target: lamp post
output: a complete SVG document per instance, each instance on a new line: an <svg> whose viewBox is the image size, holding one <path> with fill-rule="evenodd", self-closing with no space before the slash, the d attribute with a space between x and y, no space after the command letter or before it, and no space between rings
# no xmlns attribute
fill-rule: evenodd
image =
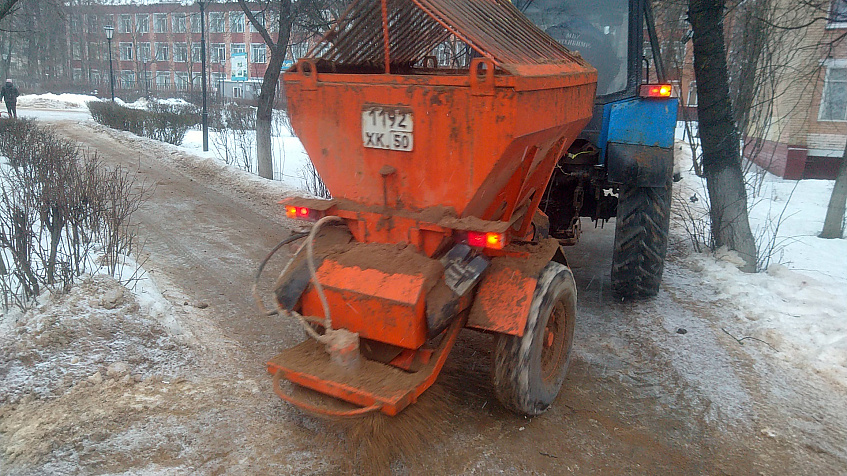
<svg viewBox="0 0 847 476"><path fill-rule="evenodd" d="M201 46L201 72L202 94L202 113L201 117L202 129L202 141L203 151L208 151L208 122L207 99L206 57L204 8L205 6L205 0L198 0L198 4L200 8Z"/></svg>
<svg viewBox="0 0 847 476"><path fill-rule="evenodd" d="M114 31L114 27L110 25L104 26L104 28L108 42L109 58L110 89L111 95L111 99L114 103L114 81L112 65L111 40L112 41Z"/></svg>

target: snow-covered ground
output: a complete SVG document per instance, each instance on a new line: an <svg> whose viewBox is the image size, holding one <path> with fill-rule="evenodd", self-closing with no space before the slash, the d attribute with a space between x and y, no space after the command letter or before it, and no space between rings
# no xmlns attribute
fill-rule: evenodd
<svg viewBox="0 0 847 476"><path fill-rule="evenodd" d="M19 117L47 120L55 117L61 111L62 117L77 120L90 119L86 102L100 100L94 96L75 94L56 94L49 93L38 95L23 95L18 98ZM295 188L302 188L304 167L308 161L308 156L299 140L285 127L277 127L278 135L273 138L274 168L275 179ZM225 154L221 147L221 141L217 140L218 133L210 129L208 142L209 151L202 151L202 132L199 128L188 131L181 145L182 149L202 157L211 158L223 162ZM128 107L143 108L149 103L143 98L128 104L116 97L115 101ZM169 99L163 101L172 104L187 104L183 99ZM253 172L256 172L255 157L252 157ZM247 141L256 142L248 134Z"/></svg>
<svg viewBox="0 0 847 476"><path fill-rule="evenodd" d="M790 181L759 171L752 171L749 180L762 185L749 187L750 224L758 243L759 253L771 253L769 265L764 272L749 274L738 271L739 256L721 249L713 254L692 253L685 258L704 280L720 290L716 299L725 298L736 304L739 309L726 322L733 327L726 330L738 338L747 337L759 339L778 351L775 355L791 364L811 369L847 387L847 239L819 239L834 181L818 180ZM695 210L705 215L706 189L704 180L696 176L691 167L691 155L689 145L677 142L677 152L684 179L675 185L677 199L686 201Z"/></svg>

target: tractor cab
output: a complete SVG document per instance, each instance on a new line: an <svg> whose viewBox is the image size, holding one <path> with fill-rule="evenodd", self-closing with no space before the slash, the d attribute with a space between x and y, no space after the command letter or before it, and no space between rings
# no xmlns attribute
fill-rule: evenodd
<svg viewBox="0 0 847 476"><path fill-rule="evenodd" d="M618 208L622 190L640 195L662 188L670 189L669 180L672 175L674 130L676 122L677 99L673 97L673 89L666 79L659 51L649 0L521 0L515 4L532 22L571 51L577 52L598 70L598 83L592 119L560 161L541 206L541 210L549 217L550 233L564 244L574 244L579 240L580 228L579 217L589 217L593 220L606 220L619 215Z"/></svg>

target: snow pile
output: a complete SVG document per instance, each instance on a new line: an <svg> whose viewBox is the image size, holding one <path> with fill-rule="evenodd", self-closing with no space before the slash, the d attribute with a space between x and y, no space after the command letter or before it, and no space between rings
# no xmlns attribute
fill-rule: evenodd
<svg viewBox="0 0 847 476"><path fill-rule="evenodd" d="M67 294L46 296L41 305L24 313L10 312L0 318L0 403L13 403L32 398L44 398L63 394L66 390L83 381L98 383L108 378L141 381L156 375L174 375L189 362L191 354L179 337L153 316L167 302L153 290L141 293L144 299L140 300L112 277L97 275L83 280Z"/></svg>
<svg viewBox="0 0 847 476"><path fill-rule="evenodd" d="M18 98L17 106L23 108L55 109L56 110L87 110L86 102L93 101L99 101L100 99L94 96L75 94L56 94L48 93L39 95L23 95Z"/></svg>
<svg viewBox="0 0 847 476"><path fill-rule="evenodd" d="M740 257L734 253L720 250L713 254L692 254L683 260L707 283L718 289L718 295L708 298L722 301L721 306L727 310L726 331L738 339L746 337L760 340L776 350L774 355L793 365L816 371L830 380L847 385L847 239L826 240L817 236L822 229L833 181L814 180L792 181L766 174L749 178L760 185L750 189L750 222L760 253L770 251L771 255L766 272L747 274L739 271ZM698 213L706 213L706 192L704 180L696 176L690 168L691 158L689 145L677 142L677 158L681 163L685 179L676 185L674 209L679 210L683 200Z"/></svg>
<svg viewBox="0 0 847 476"><path fill-rule="evenodd" d="M701 279L719 293L713 298L733 305L720 305L728 324L725 330L737 339L754 338L776 351L773 355L793 365L808 368L819 373L830 380L847 385L847 292L847 286L834 286L832 281L822 281L778 264L772 264L766 273L749 274L740 272L736 267L738 256L719 249L715 255L694 254L686 260L690 268L700 273ZM751 340L743 342L755 345Z"/></svg>

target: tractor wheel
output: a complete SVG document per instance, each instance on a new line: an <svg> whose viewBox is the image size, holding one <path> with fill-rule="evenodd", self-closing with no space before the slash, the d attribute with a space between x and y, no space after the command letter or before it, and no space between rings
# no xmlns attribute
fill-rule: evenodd
<svg viewBox="0 0 847 476"><path fill-rule="evenodd" d="M668 241L672 184L669 180L665 187L638 187L625 185L621 187L619 194L611 275L612 287L615 294L622 298L633 299L650 297L657 294L661 282Z"/></svg>
<svg viewBox="0 0 847 476"><path fill-rule="evenodd" d="M498 400L507 408L517 413L532 416L543 413L555 399L563 384L569 365L573 340L577 295L574 279L570 269L556 262L549 262L541 272L533 296L523 336L500 334L496 335L493 368L493 383Z"/></svg>

